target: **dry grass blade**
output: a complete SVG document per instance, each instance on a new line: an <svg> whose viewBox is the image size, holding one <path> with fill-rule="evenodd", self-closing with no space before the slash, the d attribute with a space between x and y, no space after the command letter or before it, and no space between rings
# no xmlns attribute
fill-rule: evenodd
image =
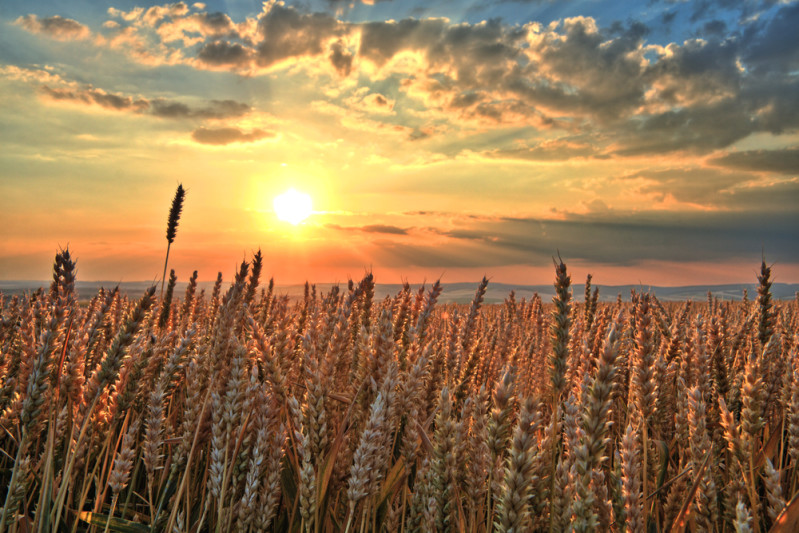
<svg viewBox="0 0 799 533"><path fill-rule="evenodd" d="M783 422L781 418L772 432L768 440L764 447L759 451L753 463L755 468L758 469L764 465L766 459L772 460L779 447L783 431Z"/></svg>
<svg viewBox="0 0 799 533"><path fill-rule="evenodd" d="M421 441L424 447L428 454L432 453L434 448L432 443L426 431L425 427L420 423L416 420L417 428Z"/></svg>

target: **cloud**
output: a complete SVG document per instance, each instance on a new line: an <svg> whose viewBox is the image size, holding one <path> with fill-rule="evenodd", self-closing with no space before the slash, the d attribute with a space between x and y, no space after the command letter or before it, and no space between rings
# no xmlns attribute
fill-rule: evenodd
<svg viewBox="0 0 799 533"><path fill-rule="evenodd" d="M371 225L366 225L361 227L360 230L364 232L371 233L396 234L395 235L408 235L408 229L390 225L380 224L373 224Z"/></svg>
<svg viewBox="0 0 799 533"><path fill-rule="evenodd" d="M529 218L477 219L460 227L438 231L444 241L394 242L381 242L376 253L377 262L392 261L392 265L438 267L493 266L505 264L539 264L550 259L558 250L563 256L599 265L632 265L645 261L723 261L753 256L765 247L774 261L793 262L799 261L799 250L790 244L799 238L799 215L790 211L767 214L737 211L714 213L664 213L645 211L637 213L597 212L584 215L571 215L564 219Z"/></svg>
<svg viewBox="0 0 799 533"><path fill-rule="evenodd" d="M345 99L344 102L350 109L355 109L369 114L388 115L394 114L394 109L395 101L380 93L374 92L370 92L368 87L363 87L355 92L351 97Z"/></svg>
<svg viewBox="0 0 799 533"><path fill-rule="evenodd" d="M51 38L62 41L81 40L87 39L90 35L90 31L88 27L72 19L62 17L58 15L43 18L39 18L34 13L17 18L15 23L32 33L45 35Z"/></svg>
<svg viewBox="0 0 799 533"><path fill-rule="evenodd" d="M60 101L68 101L86 104L95 104L105 108L120 111L144 112L150 107L150 103L144 99L116 94L107 93L99 89L90 88L78 89L54 88L45 85L40 88L45 96L53 100Z"/></svg>
<svg viewBox="0 0 799 533"><path fill-rule="evenodd" d="M492 149L481 153L485 156L498 159L519 159L533 161L563 161L578 158L585 158L599 155L595 147L591 144L563 139L556 139L554 140L544 141L531 146L526 146L503 149Z"/></svg>
<svg viewBox="0 0 799 533"><path fill-rule="evenodd" d="M266 2L264 12L258 20L258 34L260 41L256 47L256 63L263 68L273 67L293 58L320 56L329 49L329 44L337 43L339 38L346 32L346 25L330 15L323 13L303 13L291 6L287 6L282 2Z"/></svg>
<svg viewBox="0 0 799 533"><path fill-rule="evenodd" d="M734 152L708 160L710 164L746 170L771 172L797 176L799 172L799 147L778 150L758 150Z"/></svg>
<svg viewBox="0 0 799 533"><path fill-rule="evenodd" d="M51 66L45 66L44 68L34 67L20 67L13 65L1 65L0 72L6 79L30 83L43 84L51 84L72 85L67 82L58 74L53 72Z"/></svg>
<svg viewBox="0 0 799 533"><path fill-rule="evenodd" d="M47 85L42 85L41 90L46 97L56 101L66 101L88 105L97 105L110 110L149 114L158 117L172 119L227 119L240 117L249 113L251 109L248 104L231 100L212 100L202 107L195 107L181 102L159 98L155 99L149 99L141 97L135 97L118 93L109 93L101 89L91 87L77 88L52 88Z"/></svg>
<svg viewBox="0 0 799 533"><path fill-rule="evenodd" d="M366 132L381 135L385 135L391 138L411 138L415 133L414 129L404 125L380 121L366 117L366 113L356 108L351 109L320 100L315 100L310 103L310 108L319 113L335 117L340 125L348 130Z"/></svg>
<svg viewBox="0 0 799 533"><path fill-rule="evenodd" d="M755 74L775 73L777 72L785 74L796 71L799 67L799 42L794 38L788 37L795 34L796 28L799 24L799 3L794 2L780 8L774 16L766 23L756 22L743 37L748 41L743 53L746 63L752 67Z"/></svg>
<svg viewBox="0 0 799 533"><path fill-rule="evenodd" d="M269 138L273 138L277 135L273 132L256 129L246 132L234 127L216 128L206 128L202 127L192 131L192 137L197 143L219 146L234 143L250 143Z"/></svg>
<svg viewBox="0 0 799 533"><path fill-rule="evenodd" d="M718 208L724 207L725 198L722 193L729 192L737 186L752 179L751 175L739 172L732 172L711 168L668 168L655 170L644 170L625 176L619 180L628 182L640 193L646 195L654 195L656 201L662 202L667 197L671 197L678 202L691 205Z"/></svg>
<svg viewBox="0 0 799 533"><path fill-rule="evenodd" d="M799 212L796 208L799 203L799 178L795 177L784 181L762 180L748 183L731 191L726 195L725 202L731 209L753 213L763 213L766 220L770 214L782 214L791 219L790 225L794 228L799 227ZM775 228L778 232L781 228Z"/></svg>
<svg viewBox="0 0 799 533"><path fill-rule="evenodd" d="M189 118L212 119L223 119L240 117L248 113L251 109L249 105L244 103L231 100L212 100L204 107L195 108L182 103L163 99L152 100L152 114L156 116L168 118Z"/></svg>
<svg viewBox="0 0 799 533"><path fill-rule="evenodd" d="M409 228L404 228L392 225L382 224L374 224L359 226L344 226L336 224L326 224L329 228L341 231L358 231L366 233L386 234L395 235L408 235L410 230Z"/></svg>
<svg viewBox="0 0 799 533"><path fill-rule="evenodd" d="M252 52L240 44L221 41L215 41L204 45L199 51L197 56L200 62L212 67L243 68L248 67L252 59Z"/></svg>
<svg viewBox="0 0 799 533"><path fill-rule="evenodd" d="M236 23L226 14L205 12L203 6L178 3L128 11L108 10L118 28L108 30L98 42L108 43L144 64L186 64L198 69L225 70L255 76L290 68L289 77L301 72L326 87L325 75L347 79L326 95L326 104L378 116L384 131L402 131L406 140L423 139L438 128L454 133L495 130L511 127L555 130L571 142L578 133L592 142L543 147L528 142L498 146L491 156L545 161L603 154L623 157L682 152L705 154L724 149L756 132L780 134L799 129L799 77L799 42L791 36L799 20L799 4L793 3L764 10L750 6L738 10L753 15L732 26L727 15L737 9L733 2L724 0L725 17L706 18L713 6L701 2L702 21L692 39L663 45L647 43L650 27L635 19L603 28L592 17L578 16L543 24L534 21L518 26L494 19L472 24L440 18L409 18L388 21L346 22L329 13L317 12L276 1L266 2L258 15ZM376 123L365 124L362 115L349 120L364 129L378 130ZM44 28L43 22L32 15L17 22ZM181 114L177 105L162 110Z"/></svg>
<svg viewBox="0 0 799 533"><path fill-rule="evenodd" d="M187 14L189 9L185 2L180 1L176 3L163 5L164 6L152 6L146 9L142 15L142 20L153 27L168 18L179 17Z"/></svg>
<svg viewBox="0 0 799 533"><path fill-rule="evenodd" d="M331 45L329 59L333 67L341 76L345 77L349 75L352 70L353 64L353 54L348 51L343 41L339 40Z"/></svg>

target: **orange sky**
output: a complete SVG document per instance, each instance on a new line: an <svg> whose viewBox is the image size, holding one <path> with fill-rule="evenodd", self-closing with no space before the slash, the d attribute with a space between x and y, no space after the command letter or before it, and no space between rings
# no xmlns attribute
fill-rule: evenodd
<svg viewBox="0 0 799 533"><path fill-rule="evenodd" d="M379 282L432 280L473 281L485 274L500 282L539 284L552 280L551 257L560 253L578 281L592 271L595 283L672 285L753 282L763 251L778 281L799 282L799 107L799 43L790 36L799 21L798 2L698 8L701 3L571 2L548 7L541 3L350 3L316 0L300 4L276 2L73 4L12 0L0 12L0 117L1 279L47 279L57 247L69 246L79 264L79 280L154 280L162 275L167 212L178 182L189 190L169 262L184 282L196 268L202 281L232 275L236 264L261 248L268 273L281 283L342 281L373 269ZM277 219L271 201L290 187L312 196L314 213L297 227Z"/></svg>

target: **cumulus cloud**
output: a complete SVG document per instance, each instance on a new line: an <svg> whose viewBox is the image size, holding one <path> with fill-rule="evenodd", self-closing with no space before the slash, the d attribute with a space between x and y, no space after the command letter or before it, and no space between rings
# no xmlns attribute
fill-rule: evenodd
<svg viewBox="0 0 799 533"><path fill-rule="evenodd" d="M281 2L270 2L265 4L265 10L258 22L258 34L260 41L256 47L256 63L261 67L265 68L274 66L293 58L320 56L329 49L329 43L336 42L346 32L346 25L330 15L323 13L304 13Z"/></svg>
<svg viewBox="0 0 799 533"><path fill-rule="evenodd" d="M250 64L252 55L251 51L238 43L231 43L223 41L215 41L206 44L200 49L197 55L200 62L212 67L239 68L245 68Z"/></svg>
<svg viewBox="0 0 799 533"><path fill-rule="evenodd" d="M90 35L90 31L88 27L72 19L62 17L57 15L41 18L34 14L30 14L18 18L14 23L33 33L42 34L54 39L62 41L81 40L87 39Z"/></svg>
<svg viewBox="0 0 799 533"><path fill-rule="evenodd" d="M338 40L331 45L329 59L333 67L341 76L345 77L349 75L352 70L353 64L353 54L349 52L342 40Z"/></svg>
<svg viewBox="0 0 799 533"><path fill-rule="evenodd" d="M273 138L276 136L274 132L265 131L260 129L256 129L246 132L238 128L231 127L219 128L206 128L202 127L192 131L192 137L197 143L219 146L234 143L250 143L269 138Z"/></svg>
<svg viewBox="0 0 799 533"><path fill-rule="evenodd" d="M799 77L799 43L792 36L799 21L799 3L776 6L767 12L749 6L740 10L751 14L732 30L721 17L702 20L692 38L663 45L648 44L649 26L634 20L602 29L592 17L571 17L545 25L535 22L515 26L496 19L475 23L456 23L444 18L408 18L387 21L345 22L331 14L270 0L256 17L234 22L227 14L204 12L204 5L179 3L122 11L111 8L108 13L119 27L108 29L106 41L146 64L184 63L201 69L226 70L253 75L292 67L292 73L305 67L309 77L337 75L348 80L338 99L329 97L327 104L379 116L388 130L403 130L407 140L426 138L433 129L412 118L423 115L449 127L488 129L510 127L558 130L591 135L591 146L564 145L544 147L528 143L500 147L490 156L545 160L603 154L627 157L675 152L712 153L758 132L784 133L799 129ZM84 34L81 24L58 17L40 19L30 14L16 22L33 31L70 34ZM391 92L372 85L391 79ZM706 1L700 7L705 16L713 12ZM722 9L735 10L734 3L728 2ZM352 119L356 127L364 121Z"/></svg>

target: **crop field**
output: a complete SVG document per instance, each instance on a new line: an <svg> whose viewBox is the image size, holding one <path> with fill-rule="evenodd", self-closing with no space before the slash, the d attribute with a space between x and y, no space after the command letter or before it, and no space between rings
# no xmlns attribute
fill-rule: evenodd
<svg viewBox="0 0 799 533"><path fill-rule="evenodd" d="M771 299L769 266L761 264L758 293L742 301L660 302L653 294L637 292L609 303L600 302L588 279L585 294L572 294L567 266L558 258L553 268L554 300L506 298L504 304L482 305L488 280L477 281L472 305L438 304L441 284L413 289L407 285L392 297L376 300L372 275L320 294L312 284L298 302L279 295L263 277L261 252L242 264L231 283L219 277L211 295L196 289L196 272L184 294L176 294L174 271L167 284L130 297L112 289L101 290L89 301L77 302L74 290L76 265L67 250L57 254L50 289L2 299L0 331L0 491L2 531L336 532L499 531L796 531L799 509L795 499L799 477L799 302Z"/></svg>

